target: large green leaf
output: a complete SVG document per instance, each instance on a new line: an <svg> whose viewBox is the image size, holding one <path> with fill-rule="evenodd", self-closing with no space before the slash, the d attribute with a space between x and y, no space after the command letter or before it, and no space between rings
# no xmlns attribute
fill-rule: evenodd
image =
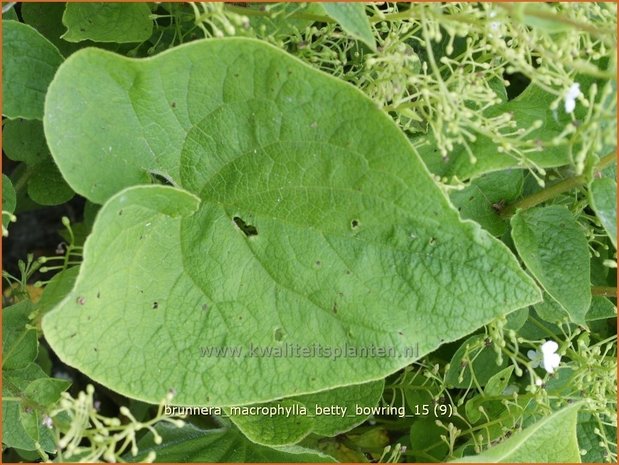
<svg viewBox="0 0 619 465"><path fill-rule="evenodd" d="M474 463L508 463L527 462L550 463L562 462L567 463L580 463L581 459L576 434L576 426L578 410L583 403L576 403L560 410L548 416L519 432L497 445L478 455L466 457L455 461L461 463L465 462Z"/></svg>
<svg viewBox="0 0 619 465"><path fill-rule="evenodd" d="M151 450L156 453L156 462L179 462L183 463L198 462L206 463L251 462L258 463L267 462L336 462L332 458L316 451L297 446L291 446L277 449L255 444L248 440L237 429L202 430L188 423L182 428L177 428L166 423L160 423L155 427L163 440L159 446L154 443L150 434L146 435L138 444L139 452L134 458L127 454L124 459L128 461L136 462L143 461Z"/></svg>
<svg viewBox="0 0 619 465"><path fill-rule="evenodd" d="M45 127L52 153L70 184L90 199L102 201L127 185L148 182L153 171L181 188L164 186L131 187L116 194L99 211L75 288L59 306L44 316L43 327L47 340L62 359L108 387L133 397L157 403L173 387L179 404L228 406L258 403L380 379L447 342L461 338L494 318L540 300L539 290L520 268L507 248L471 222L463 222L423 166L409 142L388 117L357 89L311 68L268 45L244 38L195 42L150 59L131 60L92 48L76 52L58 72L48 98ZM252 346L273 352L252 357ZM295 348L312 350L309 356L294 356ZM363 357L371 348L391 351ZM133 353L131 368L120 362ZM339 350L347 356L332 357Z"/></svg>
<svg viewBox="0 0 619 465"><path fill-rule="evenodd" d="M109 2L94 2L90 3L68 2L63 17L63 22L68 31L61 37L68 42L79 42L85 40L91 40L101 42L113 42L120 43L143 42L151 36L153 23L150 17L151 11L148 4L136 2L121 3Z"/></svg>
<svg viewBox="0 0 619 465"><path fill-rule="evenodd" d="M379 402L385 383L381 380L376 382L339 388L319 393L291 398L264 405L264 407L275 409L289 408L289 414L281 413L274 415L257 415L231 414L230 418L248 438L259 444L277 446L296 443L311 433L327 436L334 436L349 430L365 421L369 415L360 414L356 413L356 408L373 407Z"/></svg>
<svg viewBox="0 0 619 465"><path fill-rule="evenodd" d="M587 240L581 227L566 207L553 205L517 212L511 219L513 241L519 254L528 268L540 282L550 296L561 305L575 323L585 325L585 316L590 306L591 300L590 275L590 263Z"/></svg>
<svg viewBox="0 0 619 465"><path fill-rule="evenodd" d="M42 119L45 94L57 68L62 63L63 59L56 47L34 29L25 24L10 20L2 20L3 52L2 61L2 105L3 115L9 118Z"/></svg>
<svg viewBox="0 0 619 465"><path fill-rule="evenodd" d="M365 5L362 3L348 3L326 2L320 4L328 15L336 21L341 26L344 31L354 38L360 40L370 47L372 50L376 50L376 45L373 32L368 18L365 12Z"/></svg>

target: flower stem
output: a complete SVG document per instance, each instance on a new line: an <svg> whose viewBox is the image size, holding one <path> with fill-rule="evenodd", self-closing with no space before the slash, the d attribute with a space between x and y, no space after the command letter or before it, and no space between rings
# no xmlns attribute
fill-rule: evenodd
<svg viewBox="0 0 619 465"><path fill-rule="evenodd" d="M582 186L587 183L588 179L586 175L583 174L565 179L553 185L539 191L516 202L508 206L501 211L500 216L506 219L512 216L518 210L531 208L556 197L561 194L569 191L576 187ZM595 168L593 173L598 173L608 166L616 160L616 153L612 152L601 158Z"/></svg>
<svg viewBox="0 0 619 465"><path fill-rule="evenodd" d="M616 298L617 296L617 288L615 287L593 286L591 288L591 292L593 296L600 296Z"/></svg>

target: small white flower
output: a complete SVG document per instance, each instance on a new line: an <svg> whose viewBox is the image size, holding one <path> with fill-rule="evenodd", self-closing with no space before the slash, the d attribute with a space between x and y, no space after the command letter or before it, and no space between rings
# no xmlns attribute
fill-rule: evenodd
<svg viewBox="0 0 619 465"><path fill-rule="evenodd" d="M553 373L560 363L561 356L555 352L558 350L558 344L553 341L545 341L542 345L540 350L528 350L527 355L532 362L531 364L533 368L537 368L541 364L548 373Z"/></svg>
<svg viewBox="0 0 619 465"><path fill-rule="evenodd" d="M569 88L566 93L564 98L565 102L565 110L567 113L571 113L574 111L576 104L576 99L581 95L579 83L573 83Z"/></svg>
<svg viewBox="0 0 619 465"><path fill-rule="evenodd" d="M48 428L48 429L52 429L53 425L53 423L52 419L48 415L44 415L43 417L42 424L44 426Z"/></svg>

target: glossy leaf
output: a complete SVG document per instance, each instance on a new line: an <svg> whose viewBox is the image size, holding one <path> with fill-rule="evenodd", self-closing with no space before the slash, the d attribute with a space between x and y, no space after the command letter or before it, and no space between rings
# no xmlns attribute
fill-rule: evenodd
<svg viewBox="0 0 619 465"><path fill-rule="evenodd" d="M203 430L189 424L180 429L166 423L160 423L155 427L163 439L161 445L155 445L150 434L146 435L138 444L139 454L134 457L126 455L125 460L133 462L142 462L150 451L154 451L156 455L156 462L180 462L184 463L195 462L209 463L274 462L336 462L331 458L318 452L297 446L290 446L278 449L255 444L248 440L237 429Z"/></svg>
<svg viewBox="0 0 619 465"><path fill-rule="evenodd" d="M135 2L124 3L106 2L80 3L68 2L63 17L63 22L68 31L61 37L68 42L79 42L85 40L91 40L99 42L110 42L121 43L142 42L148 39L152 33L153 23L150 17L151 11L148 4Z"/></svg>
<svg viewBox="0 0 619 465"><path fill-rule="evenodd" d="M328 16L334 19L342 28L342 29L352 37L360 40L370 47L371 50L376 50L376 45L373 32L368 18L365 12L365 5L362 3L347 3L325 2L321 4Z"/></svg>
<svg viewBox="0 0 619 465"><path fill-rule="evenodd" d="M299 412L301 408L305 408L305 414L268 416L262 415L231 415L230 418L249 439L259 444L277 446L296 443L311 433L326 436L334 436L349 430L365 421L369 415L358 415L355 410L357 406L362 407L373 407L377 405L383 392L384 382L380 381L334 389L325 392L290 398L265 405L272 408L289 407L291 412Z"/></svg>
<svg viewBox="0 0 619 465"><path fill-rule="evenodd" d="M576 403L560 410L542 419L479 455L470 456L454 461L460 463L501 463L532 462L551 463L558 462L571 463L580 462L580 452L576 436L576 423L578 410L583 403Z"/></svg>
<svg viewBox="0 0 619 465"><path fill-rule="evenodd" d="M512 237L519 254L528 268L543 286L548 294L566 310L573 322L583 324L591 302L590 269L588 246L584 231L569 211L564 206L548 206L517 212L511 219Z"/></svg>
<svg viewBox="0 0 619 465"><path fill-rule="evenodd" d="M84 261L74 290L57 308L44 316L43 327L47 340L62 359L108 387L135 398L158 403L170 388L176 388L178 404L228 406L258 403L381 379L447 342L460 338L493 319L539 300L539 292L506 247L471 222L463 222L423 166L409 142L388 117L358 90L303 64L272 47L245 38L195 42L146 60L129 60L94 48L76 52L56 76L47 103L45 130L54 157L70 184L86 197L101 202L125 186L150 182L154 173L179 187L147 186L130 188L113 196L100 211L84 251ZM328 356L248 356L252 348L316 347L330 349L378 347L391 350L393 356L341 357L327 363ZM240 348L246 356L203 355L202 348ZM131 371L119 363L136 345L142 347Z"/></svg>
<svg viewBox="0 0 619 465"><path fill-rule="evenodd" d="M3 52L2 77L3 115L9 118L42 119L44 101L47 88L63 59L56 47L30 26L16 21L3 20L2 25Z"/></svg>

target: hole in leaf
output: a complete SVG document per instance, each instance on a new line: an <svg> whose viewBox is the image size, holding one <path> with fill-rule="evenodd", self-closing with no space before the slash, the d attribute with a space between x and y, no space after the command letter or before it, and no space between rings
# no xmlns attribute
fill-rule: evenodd
<svg viewBox="0 0 619 465"><path fill-rule="evenodd" d="M275 328L273 333L273 337L276 342L281 342L284 338L285 334L283 330L281 328L277 327L278 328Z"/></svg>
<svg viewBox="0 0 619 465"><path fill-rule="evenodd" d="M354 230L355 229L359 226L359 221L357 219L353 219L351 222L351 226Z"/></svg>
<svg viewBox="0 0 619 465"><path fill-rule="evenodd" d="M236 215L233 219L233 220L237 227L248 237L258 235L258 233L257 229L253 225L249 225L241 218L237 216Z"/></svg>
<svg viewBox="0 0 619 465"><path fill-rule="evenodd" d="M161 173L151 172L150 173L151 179L154 184L159 184L164 185L173 186L175 185L171 179L166 175Z"/></svg>
<svg viewBox="0 0 619 465"><path fill-rule="evenodd" d="M157 309L159 306L158 302L156 300L154 303L153 301L152 307L153 309Z"/></svg>

